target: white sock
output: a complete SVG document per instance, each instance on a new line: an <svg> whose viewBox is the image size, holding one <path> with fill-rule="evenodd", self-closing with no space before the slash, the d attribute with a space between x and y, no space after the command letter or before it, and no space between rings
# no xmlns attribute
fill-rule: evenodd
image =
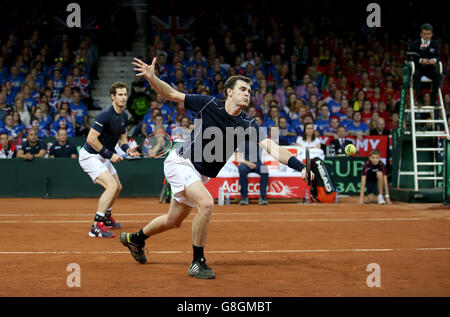
<svg viewBox="0 0 450 317"><path fill-rule="evenodd" d="M105 215L105 213L97 211L96 214L102 217L106 216Z"/></svg>

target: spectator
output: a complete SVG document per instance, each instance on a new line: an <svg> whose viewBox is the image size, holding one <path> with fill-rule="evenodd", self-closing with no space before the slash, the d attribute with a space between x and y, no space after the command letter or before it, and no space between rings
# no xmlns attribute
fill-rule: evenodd
<svg viewBox="0 0 450 317"><path fill-rule="evenodd" d="M35 129L37 130L38 136L39 139L44 138L49 136L49 127L48 122L44 120L42 116L42 112L41 108L37 107L36 107L32 115L31 120L30 126L27 128L28 130Z"/></svg>
<svg viewBox="0 0 450 317"><path fill-rule="evenodd" d="M59 98L60 94L62 90L65 86L65 79L64 79L60 69L56 69L54 70L53 71L53 77L50 79L53 81L54 97Z"/></svg>
<svg viewBox="0 0 450 317"><path fill-rule="evenodd" d="M375 129L373 129L370 131L370 135L388 135L391 133L386 128L385 120L383 118L379 117L377 120L377 124Z"/></svg>
<svg viewBox="0 0 450 317"><path fill-rule="evenodd" d="M278 103L281 108L284 108L287 104L288 100L287 93L287 89L290 85L290 82L288 78L284 78L282 81L282 86L276 90L275 96L274 98Z"/></svg>
<svg viewBox="0 0 450 317"><path fill-rule="evenodd" d="M352 144L354 143L350 140L346 139L347 134L345 126L339 125L337 128L337 135L336 139L332 140L329 146L330 149L331 147L331 152L335 155L345 155L345 148L348 144Z"/></svg>
<svg viewBox="0 0 450 317"><path fill-rule="evenodd" d="M130 120L130 124L138 124L143 118L145 114L149 111L150 107L151 97L144 91L146 90L144 81L138 81L133 84L131 93L127 101L127 108L130 112L132 116Z"/></svg>
<svg viewBox="0 0 450 317"><path fill-rule="evenodd" d="M379 116L385 120L385 122L389 122L390 121L390 117L389 112L386 111L386 103L384 101L380 100L378 103L378 108L377 113L378 111Z"/></svg>
<svg viewBox="0 0 450 317"><path fill-rule="evenodd" d="M373 130L377 128L378 120L380 117L378 113L379 112L373 112L370 121L368 123L370 131L371 130Z"/></svg>
<svg viewBox="0 0 450 317"><path fill-rule="evenodd" d="M278 121L279 137L279 145L295 145L297 134L295 131L295 129L288 125L287 119L284 117L279 117Z"/></svg>
<svg viewBox="0 0 450 317"><path fill-rule="evenodd" d="M353 107L354 111L360 111L365 100L365 94L363 90L361 89L360 89L355 92L355 100L353 104Z"/></svg>
<svg viewBox="0 0 450 317"><path fill-rule="evenodd" d="M23 101L24 110L28 111L30 114L36 105L37 107L39 94L37 91L33 92L32 87L36 84L32 83L26 83L23 87L24 100Z"/></svg>
<svg viewBox="0 0 450 317"><path fill-rule="evenodd" d="M21 149L18 150L17 154L17 158L21 158L25 160L30 161L36 158L41 158L45 157L47 151L46 146L42 141L38 141L37 129L33 129L28 132L27 140L22 145Z"/></svg>
<svg viewBox="0 0 450 317"><path fill-rule="evenodd" d="M14 133L16 136L16 138L20 138L20 139L24 136L26 132L26 128L25 124L22 123L19 112L17 111L13 111L12 113L13 127Z"/></svg>
<svg viewBox="0 0 450 317"><path fill-rule="evenodd" d="M188 117L184 116L183 115L180 121L180 126L177 127L172 130L171 134L172 138L174 141L179 140L185 140L189 138L190 138L190 129L189 131L190 120Z"/></svg>
<svg viewBox="0 0 450 317"><path fill-rule="evenodd" d="M256 173L260 175L260 192L259 205L268 205L266 198L267 189L269 178L269 172L267 166L264 165L261 160L262 154L260 147L255 143L245 142L241 144L235 153L235 157L238 164L241 197L240 205L249 205L248 194L248 174L252 172Z"/></svg>
<svg viewBox="0 0 450 317"><path fill-rule="evenodd" d="M143 123L141 132L147 137L154 132L156 132L156 127L162 127L164 132L168 133L169 134L171 133L170 129L167 124L164 123L164 119L162 115L160 114L156 114L153 119L153 123L149 124Z"/></svg>
<svg viewBox="0 0 450 317"><path fill-rule="evenodd" d="M25 127L29 126L30 122L30 114L28 110L26 109L25 108L23 99L19 98L16 98L14 105L14 110L19 114L21 122L25 125Z"/></svg>
<svg viewBox="0 0 450 317"><path fill-rule="evenodd" d="M328 106L332 115L338 115L341 111L342 105L341 107L342 97L343 99L342 93L340 90L336 90L333 95L333 98L328 102Z"/></svg>
<svg viewBox="0 0 450 317"><path fill-rule="evenodd" d="M78 154L77 150L74 145L71 144L67 139L68 135L66 129L60 128L57 133L56 136L57 143L53 144L50 149L49 154L49 158L78 158Z"/></svg>
<svg viewBox="0 0 450 317"><path fill-rule="evenodd" d="M323 135L326 136L337 138L337 130L339 125L339 121L338 117L334 116L330 118L330 125L324 128L323 131Z"/></svg>
<svg viewBox="0 0 450 317"><path fill-rule="evenodd" d="M6 95L4 92L0 92L0 121L3 121L5 117L8 113L10 109L8 105L7 107L6 100Z"/></svg>
<svg viewBox="0 0 450 317"><path fill-rule="evenodd" d="M310 122L304 124L304 126L303 135L298 137L296 141L296 144L301 147L306 148L316 148L320 149L321 147L321 143L319 138L316 138L314 126L314 124Z"/></svg>
<svg viewBox="0 0 450 317"><path fill-rule="evenodd" d="M76 136L80 136L85 135L89 132L88 123L88 111L85 104L81 102L81 92L78 90L74 90L73 93L73 102L68 106L70 106L70 110L74 113L75 117L76 127L75 125L76 132Z"/></svg>
<svg viewBox="0 0 450 317"><path fill-rule="evenodd" d="M8 137L8 141L11 141L17 137L14 127L13 122L13 116L10 114L9 114L5 116L2 127L0 128L0 132L2 132L7 133Z"/></svg>
<svg viewBox="0 0 450 317"><path fill-rule="evenodd" d="M366 99L367 100L364 100L362 109L361 114L361 120L367 124L369 124L372 118L372 105L370 101Z"/></svg>
<svg viewBox="0 0 450 317"><path fill-rule="evenodd" d="M8 140L8 134L4 131L0 131L0 159L11 158L15 158L17 153L17 150L16 145Z"/></svg>
<svg viewBox="0 0 450 317"><path fill-rule="evenodd" d="M75 116L76 112L72 111L71 110L69 104L65 102L62 102L60 108L61 109L65 109L66 111L66 115L65 116L66 120L71 122L73 127L74 127L75 130L76 124L76 120ZM58 112L55 116L55 121L59 118L59 114Z"/></svg>
<svg viewBox="0 0 450 317"><path fill-rule="evenodd" d="M72 91L71 87L67 86L64 86L57 102L57 109L60 109L62 104L66 102L69 106L73 101L72 95Z"/></svg>
<svg viewBox="0 0 450 317"><path fill-rule="evenodd" d="M378 204L392 204L389 195L389 187L386 173L386 169L380 158L380 152L375 149L370 152L369 159L365 163L363 167L361 178L360 200L359 202L360 204L377 202L376 194L378 196ZM367 199L365 201L365 192L366 188Z"/></svg>
<svg viewBox="0 0 450 317"><path fill-rule="evenodd" d="M330 126L330 115L328 106L325 104L320 107L320 114L319 119L315 122L316 126L319 131L323 131L326 128Z"/></svg>
<svg viewBox="0 0 450 317"><path fill-rule="evenodd" d="M74 137L75 135L75 129L72 123L72 122L71 118L67 112L67 108L63 107L62 106L59 110L54 122L51 127L50 136L54 136L57 135L59 129L65 129L68 137Z"/></svg>
<svg viewBox="0 0 450 317"><path fill-rule="evenodd" d="M273 126L277 126L278 124L279 117L280 115L279 108L277 105L273 105L272 107L271 105L267 116L267 118L264 123L264 126L269 128Z"/></svg>
<svg viewBox="0 0 450 317"><path fill-rule="evenodd" d="M355 136L359 139L362 140L364 136L368 136L370 132L369 126L365 123L361 121L361 112L356 110L353 114L353 121L346 127L348 132L350 136Z"/></svg>

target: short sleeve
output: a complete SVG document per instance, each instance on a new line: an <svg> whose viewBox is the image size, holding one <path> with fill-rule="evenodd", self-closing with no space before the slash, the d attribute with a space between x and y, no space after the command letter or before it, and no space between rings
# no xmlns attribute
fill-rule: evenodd
<svg viewBox="0 0 450 317"><path fill-rule="evenodd" d="M385 165L381 160L380 163L380 168L384 175L386 175L386 169Z"/></svg>
<svg viewBox="0 0 450 317"><path fill-rule="evenodd" d="M184 105L186 109L191 110L197 112L201 111L204 107L215 99L215 98L211 96L204 95L186 94L185 97Z"/></svg>
<svg viewBox="0 0 450 317"><path fill-rule="evenodd" d="M74 154L78 155L78 153L77 148L73 145L71 145L71 153L69 154Z"/></svg>
<svg viewBox="0 0 450 317"><path fill-rule="evenodd" d="M122 112L123 116L124 125L122 130L122 134L126 133L126 131L128 124L128 120L127 116L125 112Z"/></svg>
<svg viewBox="0 0 450 317"><path fill-rule="evenodd" d="M366 161L363 166L362 173L363 176L367 176L367 171L369 163L369 161Z"/></svg>
<svg viewBox="0 0 450 317"><path fill-rule="evenodd" d="M109 117L107 112L105 111L103 111L99 113L95 119L92 125L92 128L100 133L104 132L103 131L104 125L107 124Z"/></svg>
<svg viewBox="0 0 450 317"><path fill-rule="evenodd" d="M52 156L50 155L55 155L54 152L55 145L52 145L49 151L49 155Z"/></svg>

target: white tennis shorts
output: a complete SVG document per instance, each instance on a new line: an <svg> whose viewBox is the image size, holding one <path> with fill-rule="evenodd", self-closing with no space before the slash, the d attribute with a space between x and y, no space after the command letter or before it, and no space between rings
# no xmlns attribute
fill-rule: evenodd
<svg viewBox="0 0 450 317"><path fill-rule="evenodd" d="M91 178L94 183L95 179L101 174L106 171L108 171L113 175L117 173L116 169L114 167L109 159L105 159L99 154L92 154L88 152L82 147L79 154L79 163L82 168Z"/></svg>
<svg viewBox="0 0 450 317"><path fill-rule="evenodd" d="M164 163L164 172L166 179L169 183L171 187L172 193L172 197L179 203L181 203L194 208L194 204L185 196L185 188L197 181L201 181L203 185L204 184L209 181L209 177L204 176L199 173L195 168L190 160L185 158L180 157L174 149L169 155L166 159Z"/></svg>

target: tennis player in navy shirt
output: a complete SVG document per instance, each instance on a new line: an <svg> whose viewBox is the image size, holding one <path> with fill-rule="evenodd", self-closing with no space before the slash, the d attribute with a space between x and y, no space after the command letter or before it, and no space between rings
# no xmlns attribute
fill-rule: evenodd
<svg viewBox="0 0 450 317"><path fill-rule="evenodd" d="M122 226L111 215L111 210L114 203L122 188L122 186L116 171L111 162L116 163L121 161L122 157L115 153L114 148L118 142L122 150L132 157L140 155L135 148L130 148L128 144L128 139L126 134L127 122L127 115L123 110L126 104L127 98L128 87L125 83L115 82L110 89L110 96L112 100L112 105L102 110L96 117L87 137L87 140L80 152L79 161L81 167L91 178L93 182L102 186L105 190L99 200L97 210L89 234L90 237L111 238L116 235L108 229L120 229Z"/></svg>
<svg viewBox="0 0 450 317"><path fill-rule="evenodd" d="M164 172L173 192L168 213L154 219L135 234L123 233L119 237L123 245L128 247L133 257L140 263L146 263L146 257L143 249L147 238L174 228L179 228L195 205L198 211L194 218L192 228L193 260L188 271L188 275L203 279L214 279L215 275L211 268L207 265L204 253L204 247L208 231L208 227L214 206L214 199L204 185L212 177L216 177L220 170L234 153L241 142L236 142L236 138L245 130L246 138L257 141L261 148L266 151L279 161L298 171L302 172L302 176L306 177L306 168L292 153L271 141L254 120L246 116L243 110L249 105L251 90L251 79L243 76L231 76L225 83L226 100L220 100L212 96L200 95L187 95L176 90L156 76L154 71L156 58L148 65L135 57L134 65L137 72L136 76L144 76L157 93L165 99L184 104L185 109L196 111L197 115L191 137L175 151L171 152L164 163ZM215 144L214 150L210 149L211 143Z"/></svg>

